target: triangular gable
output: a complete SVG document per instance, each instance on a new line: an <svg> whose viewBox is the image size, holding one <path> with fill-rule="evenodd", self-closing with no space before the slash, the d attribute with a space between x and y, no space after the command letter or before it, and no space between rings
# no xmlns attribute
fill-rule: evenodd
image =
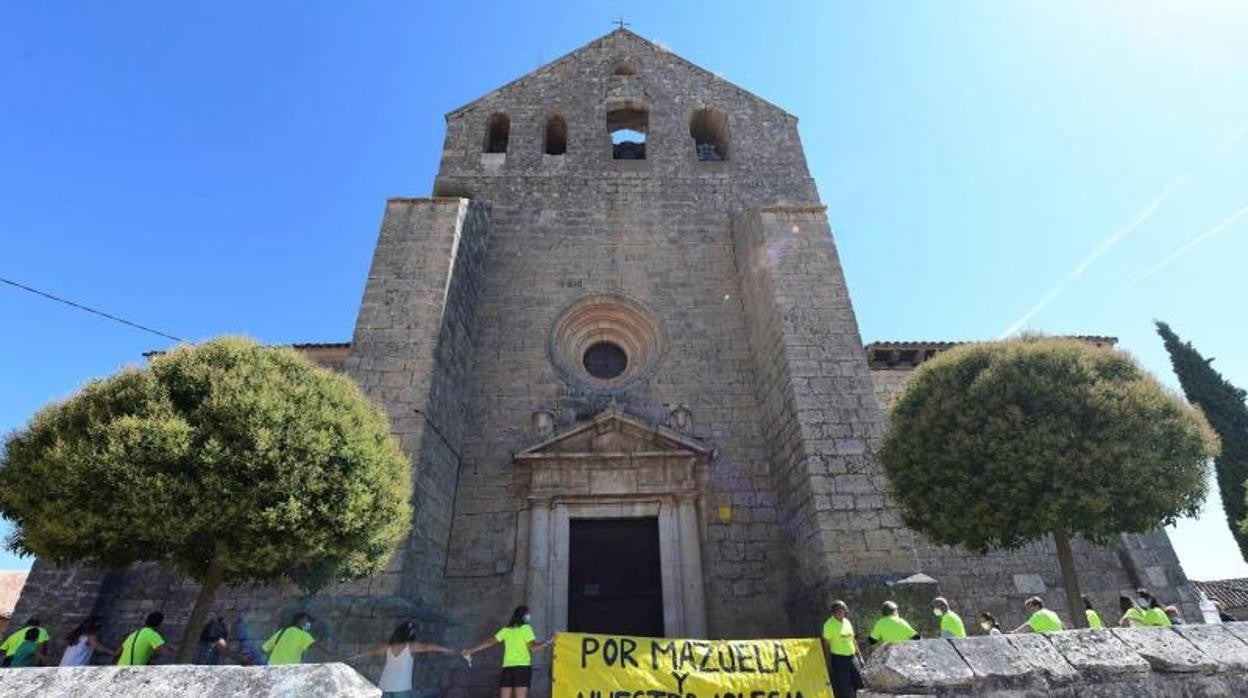
<svg viewBox="0 0 1248 698"><path fill-rule="evenodd" d="M612 407L590 420L578 424L566 431L553 436L516 454L517 459L538 458L560 454L653 453L666 452L675 453L682 452L697 456L709 456L712 450L687 435L662 426L651 425Z"/></svg>
<svg viewBox="0 0 1248 698"><path fill-rule="evenodd" d="M678 55L664 47L624 28L619 28L588 43L524 75L482 95L468 103L450 111L444 116L448 121L458 115L471 109L480 102L508 90L533 77L548 75L564 64L576 58L581 54L610 40L618 35L656 54L661 54L666 58L679 62L687 67L716 81L726 84L749 98L757 101L796 121L796 117L773 103L726 80L722 77Z"/></svg>

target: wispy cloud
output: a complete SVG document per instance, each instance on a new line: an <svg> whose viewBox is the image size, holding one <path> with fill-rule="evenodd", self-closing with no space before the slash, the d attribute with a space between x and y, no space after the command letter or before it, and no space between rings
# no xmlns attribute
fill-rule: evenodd
<svg viewBox="0 0 1248 698"><path fill-rule="evenodd" d="M1248 206L1245 206L1213 227L1191 238L1127 287L1127 291L1137 286L1160 271L1195 247L1201 244L1234 224L1248 215Z"/></svg>
<svg viewBox="0 0 1248 698"><path fill-rule="evenodd" d="M1225 141L1202 158L1198 166L1174 179L1155 197L1144 206L1128 223L1112 232L1090 253L1060 280L1035 304L1006 329L1001 335L1002 339L1016 333L1063 292L1068 286L1081 277L1104 255L1150 219L1164 203L1191 180L1196 174L1232 148L1248 134L1248 123L1238 129ZM1151 272L1137 282L1156 272Z"/></svg>

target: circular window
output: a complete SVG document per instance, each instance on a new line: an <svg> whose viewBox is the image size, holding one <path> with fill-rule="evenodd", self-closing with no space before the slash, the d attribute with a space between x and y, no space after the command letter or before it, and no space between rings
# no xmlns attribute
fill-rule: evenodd
<svg viewBox="0 0 1248 698"><path fill-rule="evenodd" d="M656 365L662 350L663 342L657 319L649 310L632 300L612 294L599 294L585 297L575 302L562 313L552 329L549 348L552 362L564 377L601 388L613 389L622 387L647 373Z"/></svg>
<svg viewBox="0 0 1248 698"><path fill-rule="evenodd" d="M614 379L624 373L628 363L627 355L619 346L610 342L599 342L590 346L585 352L583 358L583 365L587 372L593 377L604 380Z"/></svg>

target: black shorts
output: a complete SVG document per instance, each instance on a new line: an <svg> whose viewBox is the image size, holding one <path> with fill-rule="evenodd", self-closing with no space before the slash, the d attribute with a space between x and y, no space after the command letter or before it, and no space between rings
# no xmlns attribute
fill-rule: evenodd
<svg viewBox="0 0 1248 698"><path fill-rule="evenodd" d="M531 684L532 672L531 667L503 667L500 683L500 687L507 688L529 688Z"/></svg>

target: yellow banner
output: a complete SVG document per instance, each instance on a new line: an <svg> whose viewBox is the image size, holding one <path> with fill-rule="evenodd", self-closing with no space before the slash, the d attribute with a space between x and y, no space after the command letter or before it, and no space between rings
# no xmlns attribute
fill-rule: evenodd
<svg viewBox="0 0 1248 698"><path fill-rule="evenodd" d="M832 695L820 641L815 639L749 640L695 640L633 637L571 633L559 633L556 638L553 663L553 698L826 698Z"/></svg>

